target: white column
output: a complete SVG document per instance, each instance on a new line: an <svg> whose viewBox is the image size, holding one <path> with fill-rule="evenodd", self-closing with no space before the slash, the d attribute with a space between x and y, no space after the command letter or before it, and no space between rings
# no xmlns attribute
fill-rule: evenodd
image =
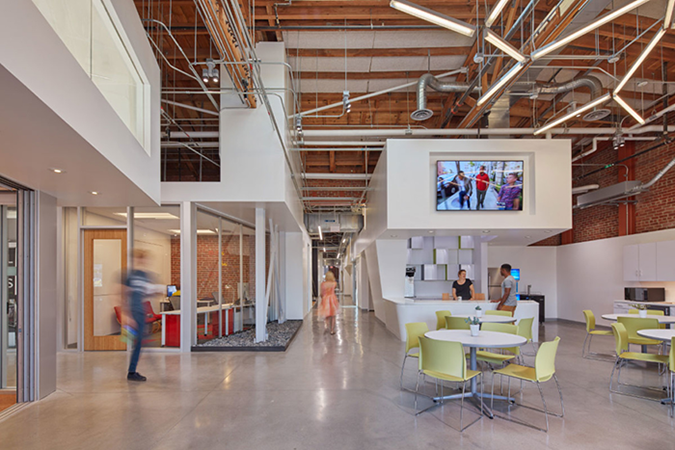
<svg viewBox="0 0 675 450"><path fill-rule="evenodd" d="M255 232L255 272L256 306L255 310L256 320L256 342L262 342L266 340L266 309L267 307L265 299L266 281L266 273L265 269L266 263L265 259L266 249L266 242L265 209L256 207L255 222L256 227Z"/></svg>
<svg viewBox="0 0 675 450"><path fill-rule="evenodd" d="M181 206L181 231L180 235L181 247L180 251L181 257L181 305L180 328L180 348L181 352L190 352L193 345L196 345L196 334L194 331L196 324L196 288L197 284L196 265L196 207L190 202L183 202Z"/></svg>

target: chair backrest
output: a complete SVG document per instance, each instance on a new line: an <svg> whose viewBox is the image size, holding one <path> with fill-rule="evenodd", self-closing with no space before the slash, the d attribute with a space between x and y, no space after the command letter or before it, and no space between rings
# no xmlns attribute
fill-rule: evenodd
<svg viewBox="0 0 675 450"><path fill-rule="evenodd" d="M671 338L671 343L669 357L669 368L671 372L675 372L675 337Z"/></svg>
<svg viewBox="0 0 675 450"><path fill-rule="evenodd" d="M145 301L144 304L145 313L154 317L155 315L152 305L150 301Z"/></svg>
<svg viewBox="0 0 675 450"><path fill-rule="evenodd" d="M594 314L591 310L582 310L585 318L587 334L594 330L596 326L596 322Z"/></svg>
<svg viewBox="0 0 675 450"><path fill-rule="evenodd" d="M436 311L437 321L437 330L440 329L445 328L446 324L445 317L450 316L452 315L450 311L444 310L442 311Z"/></svg>
<svg viewBox="0 0 675 450"><path fill-rule="evenodd" d="M449 316L445 318L446 322L445 328L452 330L470 330L470 325L466 321L466 319L462 317L455 317Z"/></svg>
<svg viewBox="0 0 675 450"><path fill-rule="evenodd" d="M485 313L487 315L495 315L512 317L512 313L511 311L493 310L486 310Z"/></svg>
<svg viewBox="0 0 675 450"><path fill-rule="evenodd" d="M535 358L535 374L537 381L548 381L555 373L555 361L560 338L556 337L553 341L545 342L540 345Z"/></svg>
<svg viewBox="0 0 675 450"><path fill-rule="evenodd" d="M635 338L642 338L637 333L638 330L647 329L659 329L659 324L658 319L651 318L629 317L624 317L618 316L618 322L623 324L628 334L628 339Z"/></svg>
<svg viewBox="0 0 675 450"><path fill-rule="evenodd" d="M419 338L420 353L419 358L419 367L420 371L433 371L465 379L467 370L465 353L462 344L458 342L434 340L423 336Z"/></svg>
<svg viewBox="0 0 675 450"><path fill-rule="evenodd" d="M517 326L518 330L517 334L520 336L530 340L532 339L532 330L533 322L534 318L524 318L519 321Z"/></svg>
<svg viewBox="0 0 675 450"><path fill-rule="evenodd" d="M180 305L181 297L174 294L173 296L169 298L171 305L173 310L180 310Z"/></svg>
<svg viewBox="0 0 675 450"><path fill-rule="evenodd" d="M663 310L653 310L647 309L647 314L650 315L662 316L666 314L665 313ZM639 314L639 310L637 309L630 309L629 312L629 314Z"/></svg>
<svg viewBox="0 0 675 450"><path fill-rule="evenodd" d="M489 331L505 333L516 335L518 334L518 326L513 324L493 323L485 323L481 325L481 330L485 331ZM520 347L514 347L510 348L504 348L504 349L516 355L520 355Z"/></svg>
<svg viewBox="0 0 675 450"><path fill-rule="evenodd" d="M406 332L406 354L410 350L419 346L419 337L424 336L425 333L429 331L428 326L426 322L417 322L415 323L409 323L405 324Z"/></svg>
<svg viewBox="0 0 675 450"><path fill-rule="evenodd" d="M483 293L475 293L473 300L485 300L485 294Z"/></svg>
<svg viewBox="0 0 675 450"><path fill-rule="evenodd" d="M628 335L627 331L625 327L622 323L619 322L611 324L613 333L615 338L615 347L616 355L620 356L623 352L628 350Z"/></svg>

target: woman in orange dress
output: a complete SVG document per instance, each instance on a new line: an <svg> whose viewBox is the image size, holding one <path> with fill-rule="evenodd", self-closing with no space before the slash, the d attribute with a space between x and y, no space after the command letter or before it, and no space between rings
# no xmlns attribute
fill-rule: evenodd
<svg viewBox="0 0 675 450"><path fill-rule="evenodd" d="M336 295L334 291L337 285L334 274L330 271L326 273L325 280L321 285L321 303L319 311L319 315L325 320L326 327L331 329L329 330L333 336L335 333L336 315L339 307L339 303Z"/></svg>

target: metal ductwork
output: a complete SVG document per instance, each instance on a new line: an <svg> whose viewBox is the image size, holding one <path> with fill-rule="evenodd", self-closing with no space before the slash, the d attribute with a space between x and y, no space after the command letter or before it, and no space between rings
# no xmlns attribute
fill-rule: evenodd
<svg viewBox="0 0 675 450"><path fill-rule="evenodd" d="M411 119L418 121L423 121L433 117L433 112L426 108L427 103L426 88L429 87L439 92L449 93L464 92L468 90L470 86L468 83L452 82L443 82L431 74L428 73L421 76L418 81L416 90L417 94L417 110L411 113ZM474 92L480 92L479 86L475 86Z"/></svg>
<svg viewBox="0 0 675 450"><path fill-rule="evenodd" d="M329 213L325 214L309 213L304 216L306 228L310 234L318 234L320 226L323 233L333 232L346 233L359 233L363 227L363 215L351 213ZM335 190L340 190L336 186ZM326 197L328 200L332 197Z"/></svg>
<svg viewBox="0 0 675 450"><path fill-rule="evenodd" d="M533 96L537 96L541 94L545 94L554 95L569 92L576 89L583 88L589 88L592 100L603 94L603 87L601 82L597 77L586 75L574 79L565 83L540 84L536 84L529 93ZM584 121L589 122L601 120L608 116L612 112L608 109L597 108L587 113L583 118Z"/></svg>
<svg viewBox="0 0 675 450"><path fill-rule="evenodd" d="M646 183L639 181L628 181L622 182L578 196L577 203L574 207L583 209L589 207L614 202L637 195L647 191L652 186L662 178L675 164L675 159L672 159L656 176Z"/></svg>

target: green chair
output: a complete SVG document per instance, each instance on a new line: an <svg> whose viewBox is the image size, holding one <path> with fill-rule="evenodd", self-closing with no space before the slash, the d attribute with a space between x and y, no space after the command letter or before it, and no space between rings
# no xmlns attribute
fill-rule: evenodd
<svg viewBox="0 0 675 450"><path fill-rule="evenodd" d="M647 309L647 315L658 316L664 316L665 314L666 313L662 310L653 310ZM637 309L630 309L628 314L639 314L639 310ZM666 329L666 325L664 324L659 324L659 328L662 329Z"/></svg>
<svg viewBox="0 0 675 450"><path fill-rule="evenodd" d="M629 386L649 389L661 392L663 388L652 388L621 383L620 379L622 367L626 366L629 361L639 361L649 363L664 364L668 364L670 357L663 355L658 355L649 353L629 352L629 333L623 323L620 322L611 324L615 339L616 349L616 360L610 376L609 388L610 392L629 396L651 400L659 400L661 399L646 397L631 393L626 393L619 390L620 386ZM614 372L617 372L617 390L613 389ZM671 358L672 356L672 347L671 349Z"/></svg>
<svg viewBox="0 0 675 450"><path fill-rule="evenodd" d="M517 334L522 337L526 338L532 346L533 350L533 354L527 356L536 356L536 349L533 340L532 329L534 318L523 318L519 320L517 326L518 330ZM523 351L522 353L524 356L525 354Z"/></svg>
<svg viewBox="0 0 675 450"><path fill-rule="evenodd" d="M400 380L400 388L403 389L403 376L405 364L408 357L419 358L419 353L417 352L409 353L410 351L419 347L419 337L422 336L429 331L428 326L426 322L420 322L416 323L409 323L405 324L406 332L406 346L405 353L402 365Z"/></svg>
<svg viewBox="0 0 675 450"><path fill-rule="evenodd" d="M452 315L450 311L444 310L446 311L436 311L437 323L437 330L445 328L446 323L445 318L445 317L450 316Z"/></svg>
<svg viewBox="0 0 675 450"><path fill-rule="evenodd" d="M658 319L634 317L626 317L618 316L618 323L623 324L628 334L628 344L641 345L644 354L647 350L647 346L654 345L662 346L660 345L664 344L660 341L643 337L638 334L637 331L645 329L659 329L659 324Z"/></svg>
<svg viewBox="0 0 675 450"><path fill-rule="evenodd" d="M487 315L495 315L512 317L513 315L511 311L493 310L486 310L485 313Z"/></svg>
<svg viewBox="0 0 675 450"><path fill-rule="evenodd" d="M564 417L564 406L562 392L556 376L555 361L560 338L556 337L552 342L545 342L541 344L536 354L534 367L530 367L514 364L510 364L503 368L493 372L492 383L492 390L491 409L494 404L494 376L498 375L521 380L531 382L537 385L542 401L544 409L542 410L523 405L519 405L536 411L543 412L546 418L546 429L539 428L534 425L520 421L515 422L543 431L548 432L549 428L549 415L553 415L557 417ZM541 384L549 380L554 379L559 394L561 405L561 415L550 412L547 407Z"/></svg>
<svg viewBox="0 0 675 450"><path fill-rule="evenodd" d="M601 354L590 352L591 343L593 336L612 336L612 330L596 330L596 320L592 310L584 310L583 312L586 324L586 329L587 333L582 348L582 357L588 359L600 359Z"/></svg>
<svg viewBox="0 0 675 450"><path fill-rule="evenodd" d="M470 325L466 321L466 319L462 317L455 317L449 316L445 318L446 323L445 328L452 330L470 330Z"/></svg>
<svg viewBox="0 0 675 450"><path fill-rule="evenodd" d="M511 348L502 349L510 353L499 353L481 350L476 351L477 360L494 365L502 365L512 360L520 355L520 347L515 347ZM491 331L512 334L518 334L518 326L510 324L492 323L483 323L480 330L487 331Z"/></svg>
<svg viewBox="0 0 675 450"><path fill-rule="evenodd" d="M670 392L669 396L671 400L671 408L670 413L671 417L675 416L675 361L675 337L671 338L671 343L669 357L670 383Z"/></svg>
<svg viewBox="0 0 675 450"><path fill-rule="evenodd" d="M460 410L460 432L482 419L483 415L482 401L480 417L467 426L463 428L463 414L464 398L466 391L466 382L480 375L481 393L482 398L483 392L482 372L467 369L466 361L462 344L457 342L434 340L424 337L419 337L420 350L419 357L419 369L416 387L415 401L416 416L431 408L443 403L443 400L423 410L417 411L417 395L419 387L419 375L429 376L441 381L441 393L443 393L443 381L462 384L462 391Z"/></svg>

